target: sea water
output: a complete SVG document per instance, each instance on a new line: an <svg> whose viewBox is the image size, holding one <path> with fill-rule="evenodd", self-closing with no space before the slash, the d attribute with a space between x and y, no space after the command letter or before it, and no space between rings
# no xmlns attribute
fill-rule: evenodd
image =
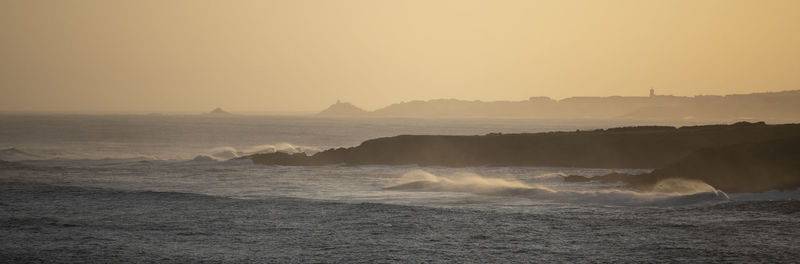
<svg viewBox="0 0 800 264"><path fill-rule="evenodd" d="M699 181L665 181L656 192L640 193L616 184L562 182L565 175L595 176L612 172L643 173L649 169L614 169L538 167L471 167L463 168L371 165L367 166L265 166L232 159L244 155L277 151L314 153L328 148L356 146L366 139L404 134L479 135L483 134L581 130L630 125L660 124L626 120L440 119L346 119L308 117L121 115L0 115L0 201L0 262L275 262L459 262L795 262L800 256L800 191L729 195Z"/></svg>

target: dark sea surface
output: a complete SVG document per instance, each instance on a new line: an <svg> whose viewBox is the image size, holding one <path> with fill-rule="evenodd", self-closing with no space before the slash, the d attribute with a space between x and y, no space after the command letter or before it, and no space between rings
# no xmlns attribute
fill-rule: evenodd
<svg viewBox="0 0 800 264"><path fill-rule="evenodd" d="M573 174L591 176L614 172L642 173L649 170L533 167L482 167L460 168L405 166L319 166L297 167L255 165L246 160L228 161L232 157L261 152L313 152L332 147L351 146L370 138L400 134L470 134L530 132L603 128L624 125L640 125L632 121L432 119L336 119L269 117L145 116L92 116L0 115L0 263L220 263L349 263L424 262L473 263L544 262L793 263L800 258L800 191L728 195L702 182L677 181L681 191L635 192L615 184L564 183L561 177Z"/></svg>

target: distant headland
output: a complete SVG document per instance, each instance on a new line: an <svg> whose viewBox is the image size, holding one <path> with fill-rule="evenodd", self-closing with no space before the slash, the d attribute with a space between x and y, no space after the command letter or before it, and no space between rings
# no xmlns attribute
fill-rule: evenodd
<svg viewBox="0 0 800 264"><path fill-rule="evenodd" d="M350 117L469 117L534 118L614 118L644 120L709 120L722 121L745 120L760 120L784 122L800 122L800 90L760 93L724 95L701 95L690 97L658 95L651 88L649 96L631 97L616 96L604 97L573 97L560 100L556 100L546 97L532 97L525 101L469 101L453 99L439 99L424 101L413 101L397 103L372 111L367 111L348 103L338 102L318 114L320 116Z"/></svg>

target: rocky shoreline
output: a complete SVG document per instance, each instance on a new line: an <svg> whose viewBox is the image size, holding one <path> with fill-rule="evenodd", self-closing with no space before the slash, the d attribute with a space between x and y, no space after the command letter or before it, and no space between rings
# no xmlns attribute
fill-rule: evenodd
<svg viewBox="0 0 800 264"><path fill-rule="evenodd" d="M656 168L652 173L641 175L614 174L590 178L581 176L567 177L566 181L574 182L587 181L620 181L641 189L646 189L664 178L682 178L702 180L726 192L758 192L775 189L795 189L800 187L800 124L769 125L762 122L755 123L741 122L729 125L714 125L679 127L658 126L613 128L588 131L538 133L524 134L490 134L478 136L453 136L405 135L369 140L356 147L331 149L310 156L304 153L272 153L251 155L242 158L251 159L255 164L301 166L338 164L355 165L408 165L462 167L471 166L537 166L615 168Z"/></svg>
<svg viewBox="0 0 800 264"><path fill-rule="evenodd" d="M568 182L622 182L633 188L643 190L649 190L655 187L662 179L677 178L700 180L728 193L754 193L772 190L792 190L800 188L800 137L703 149L694 152L675 163L665 167L656 169L650 173L637 175L614 173L589 178L584 176L574 175L567 176L564 180Z"/></svg>

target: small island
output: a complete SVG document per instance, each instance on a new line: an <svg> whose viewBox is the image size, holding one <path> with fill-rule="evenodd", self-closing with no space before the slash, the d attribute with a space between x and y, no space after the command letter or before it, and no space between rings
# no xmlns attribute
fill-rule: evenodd
<svg viewBox="0 0 800 264"><path fill-rule="evenodd" d="M210 116L229 116L234 115L229 112L226 111L219 107L216 108L211 111L203 114Z"/></svg>
<svg viewBox="0 0 800 264"><path fill-rule="evenodd" d="M317 114L318 116L329 117L360 117L365 116L370 113L362 109L355 106L350 103L338 101L324 110Z"/></svg>

